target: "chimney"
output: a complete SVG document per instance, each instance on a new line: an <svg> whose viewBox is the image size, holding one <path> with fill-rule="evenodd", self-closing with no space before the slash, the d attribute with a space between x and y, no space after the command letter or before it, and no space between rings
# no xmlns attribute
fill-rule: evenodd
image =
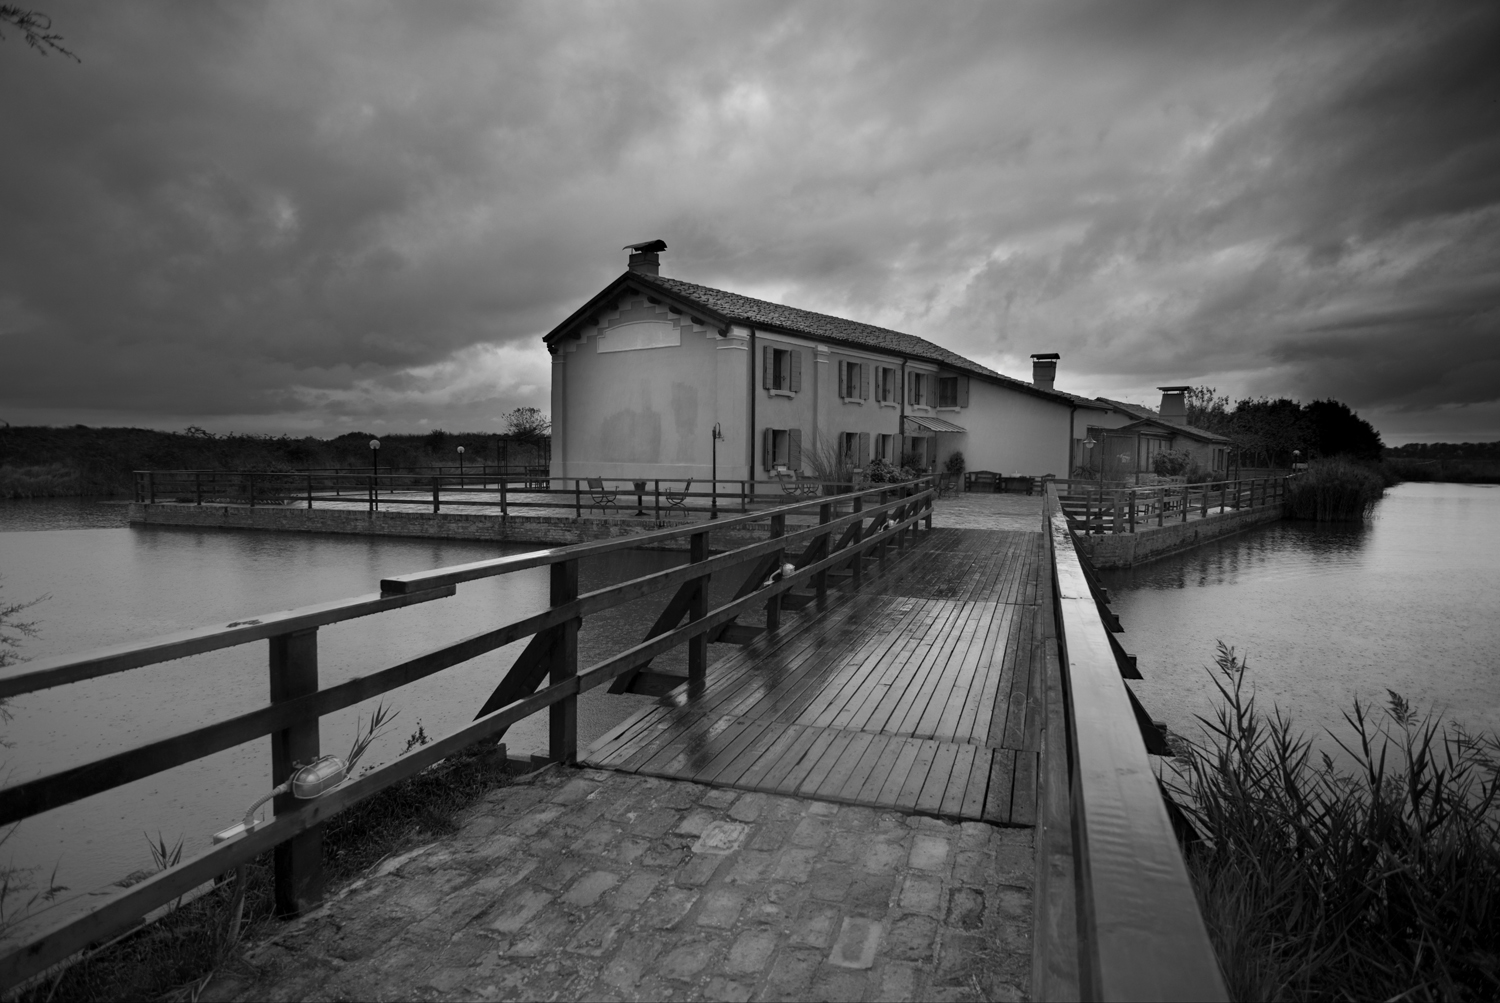
<svg viewBox="0 0 1500 1003"><path fill-rule="evenodd" d="M659 239L630 245L626 245L623 249L632 251L628 264L629 270L646 275L655 276L659 275L659 263L658 252L668 249L666 243Z"/></svg>
<svg viewBox="0 0 1500 1003"><path fill-rule="evenodd" d="M1058 361L1061 356L1057 353L1033 353L1031 357L1033 361L1033 384L1040 389L1053 391Z"/></svg>
<svg viewBox="0 0 1500 1003"><path fill-rule="evenodd" d="M1168 387L1159 387L1163 394L1159 410L1160 416L1163 421L1179 425L1186 425L1185 394L1192 388L1187 386L1170 386Z"/></svg>

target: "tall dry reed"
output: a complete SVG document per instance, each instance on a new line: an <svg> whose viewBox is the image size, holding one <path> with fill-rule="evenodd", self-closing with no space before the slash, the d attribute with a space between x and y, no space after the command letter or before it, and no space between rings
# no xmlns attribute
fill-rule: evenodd
<svg viewBox="0 0 1500 1003"><path fill-rule="evenodd" d="M1306 471L1288 480L1285 505L1287 518L1325 522L1361 522L1373 513L1375 504L1383 495L1386 484L1382 475L1368 466L1346 459L1337 457L1312 461Z"/></svg>

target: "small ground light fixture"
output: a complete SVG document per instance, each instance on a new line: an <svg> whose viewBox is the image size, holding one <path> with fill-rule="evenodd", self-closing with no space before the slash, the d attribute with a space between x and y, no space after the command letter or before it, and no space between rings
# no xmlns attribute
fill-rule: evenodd
<svg viewBox="0 0 1500 1003"><path fill-rule="evenodd" d="M211 841L216 844L253 831L263 822L255 819L255 812L264 804L276 796L289 792L299 799L313 799L334 789L349 780L349 766L342 758L332 755L325 755L294 772L291 778L254 802L247 810L241 822L214 834Z"/></svg>

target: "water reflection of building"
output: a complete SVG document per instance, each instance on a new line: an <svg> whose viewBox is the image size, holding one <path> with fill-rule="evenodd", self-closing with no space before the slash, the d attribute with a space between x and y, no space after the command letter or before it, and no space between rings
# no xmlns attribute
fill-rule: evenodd
<svg viewBox="0 0 1500 1003"><path fill-rule="evenodd" d="M897 464L905 455L925 469L940 468L952 452L963 452L968 469L1066 477L1083 462L1080 451L1089 429L1119 427L1138 421L1113 402L1093 400L1054 389L1058 355L1035 354L1032 382L1008 377L924 339L900 332L660 276L661 240L632 246L628 269L544 337L552 356L553 477L708 478L711 468L711 429L717 424L725 435L718 448L718 476L723 479L762 478L775 473L817 475L820 457L840 455L858 472L879 458Z"/></svg>

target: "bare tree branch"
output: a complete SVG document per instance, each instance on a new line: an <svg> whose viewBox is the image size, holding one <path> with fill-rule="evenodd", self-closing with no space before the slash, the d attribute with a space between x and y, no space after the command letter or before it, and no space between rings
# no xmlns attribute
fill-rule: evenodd
<svg viewBox="0 0 1500 1003"><path fill-rule="evenodd" d="M64 39L62 35L51 31L52 19L44 13L8 4L0 4L0 26L8 25L20 31L29 46L45 56L55 51L81 64L81 59L74 53L59 43ZM0 31L0 41L6 38L5 32Z"/></svg>

